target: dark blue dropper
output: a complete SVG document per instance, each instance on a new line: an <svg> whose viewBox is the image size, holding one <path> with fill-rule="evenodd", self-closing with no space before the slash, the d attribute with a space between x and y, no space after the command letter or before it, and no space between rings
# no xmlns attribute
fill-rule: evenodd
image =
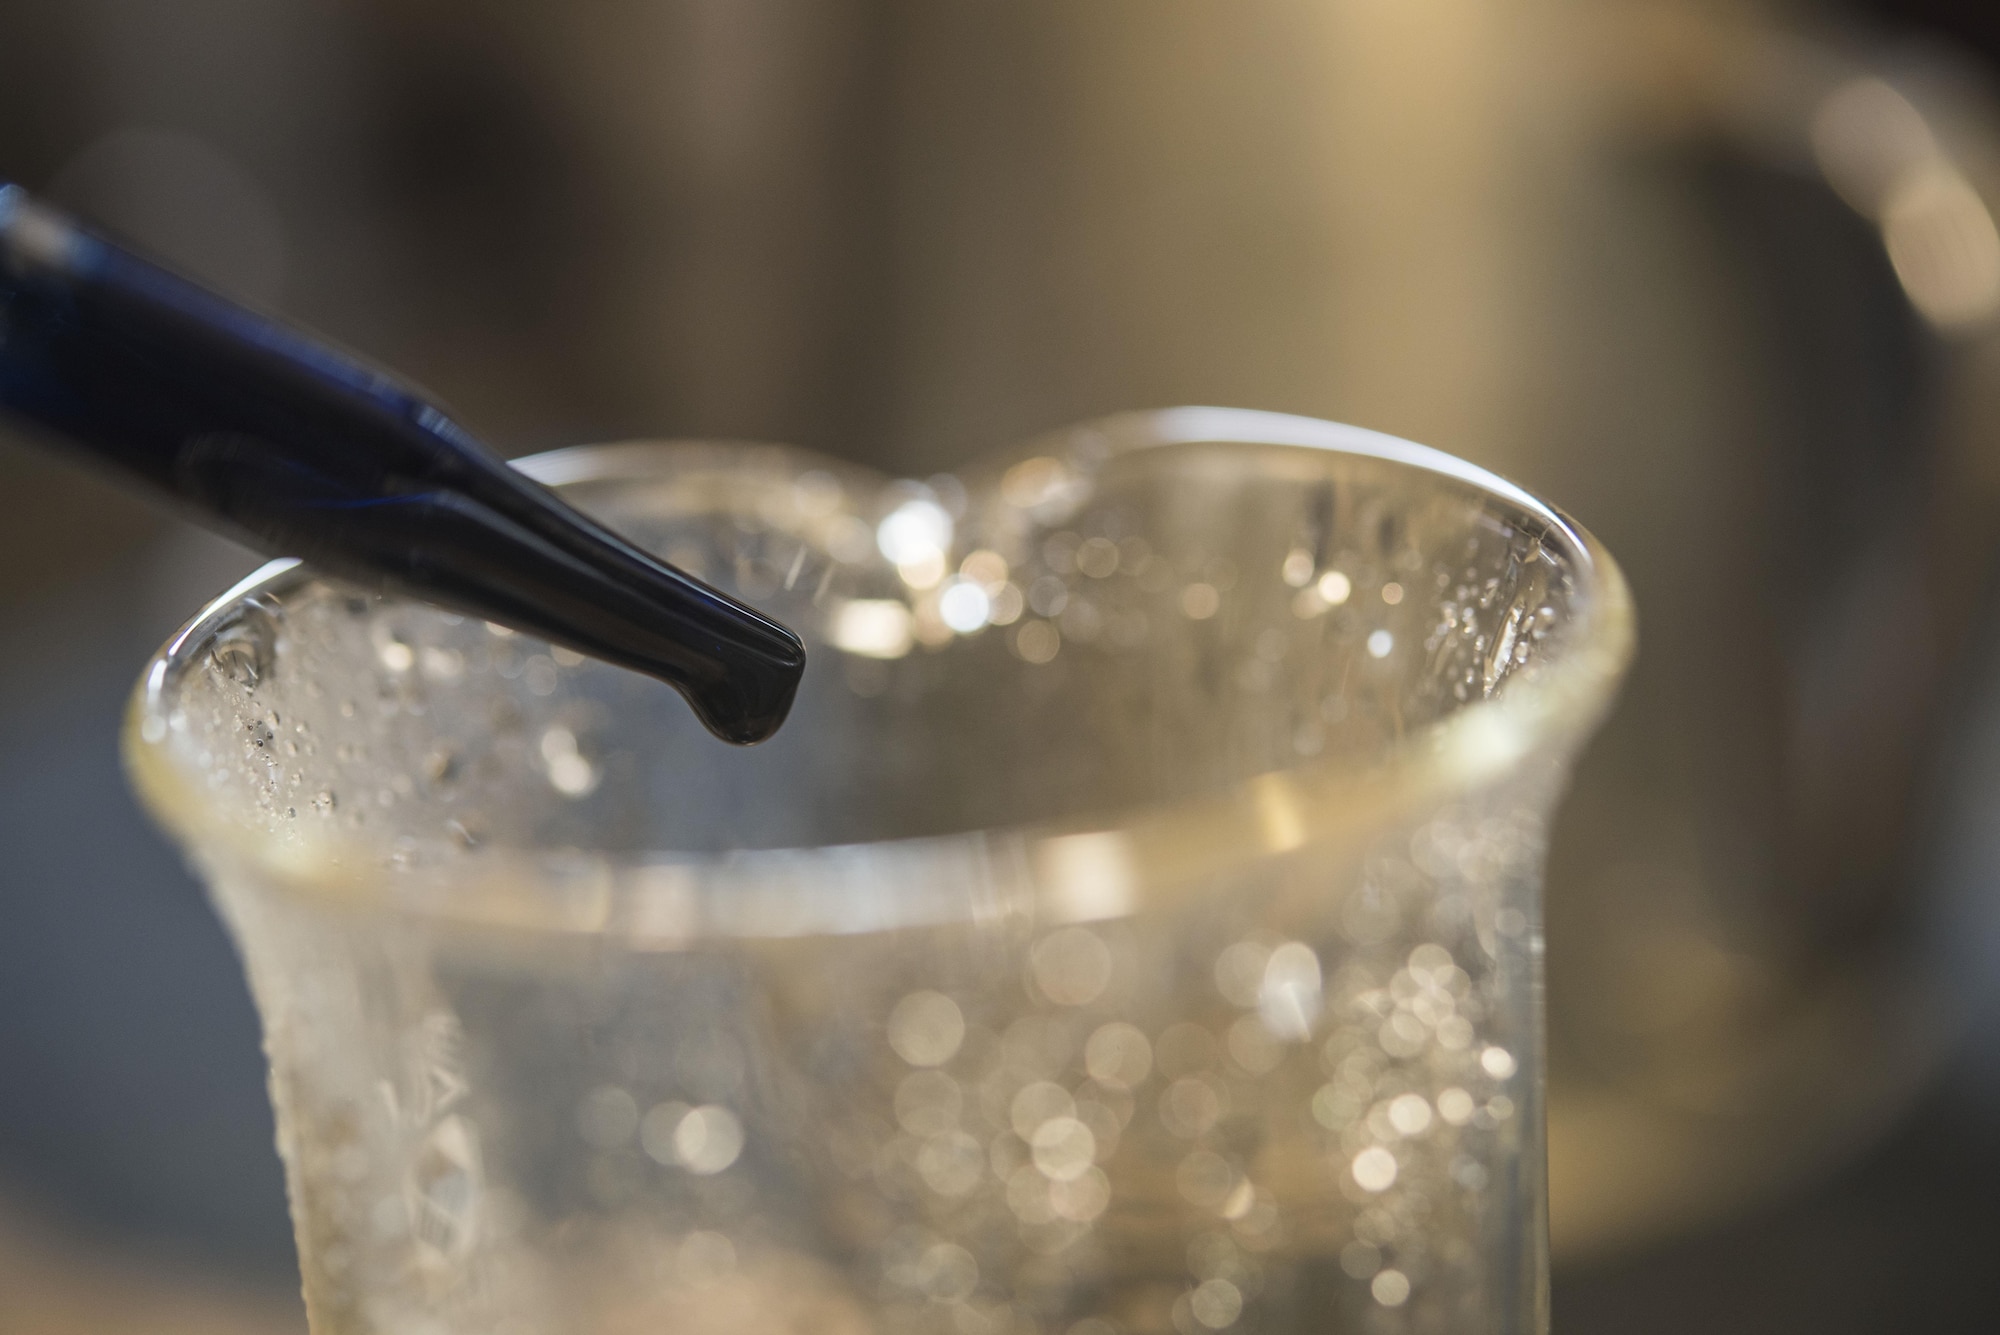
<svg viewBox="0 0 2000 1335"><path fill-rule="evenodd" d="M0 407L177 501L198 520L274 555L294 555L331 574L477 616L665 680L679 690L711 732L746 745L772 736L790 709L804 667L804 646L790 630L631 545L508 466L416 389L309 334L246 309L92 234L15 186L0 184Z"/></svg>

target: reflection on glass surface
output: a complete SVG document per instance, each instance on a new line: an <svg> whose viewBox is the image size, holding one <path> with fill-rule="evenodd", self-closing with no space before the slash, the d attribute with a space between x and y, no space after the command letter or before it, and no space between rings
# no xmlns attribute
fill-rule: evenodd
<svg viewBox="0 0 2000 1335"><path fill-rule="evenodd" d="M1592 541L1511 486L1429 451L1351 429L1264 414L1180 410L1083 426L957 480L894 484L796 451L634 445L545 456L532 466L605 521L801 629L816 655L792 724L763 748L725 751L651 683L482 625L279 571L222 600L172 644L141 685L129 744L141 792L194 852L243 951L265 1027L310 1311L317 1331L1040 1331L1539 1330L1546 1321L1538 899L1547 818L1571 755L1606 704L1630 647L1630 612L1617 571Z"/></svg>

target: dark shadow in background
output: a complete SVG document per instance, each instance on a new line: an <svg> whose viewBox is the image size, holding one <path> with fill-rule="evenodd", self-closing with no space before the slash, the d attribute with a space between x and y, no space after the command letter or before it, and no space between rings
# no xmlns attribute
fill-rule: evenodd
<svg viewBox="0 0 2000 1335"><path fill-rule="evenodd" d="M159 580L133 562L101 571L65 590L61 601L8 608L17 627L0 681L0 897L7 921L0 940L0 1172L9 1196L26 1196L72 1226L280 1281L294 1265L253 1014L237 961L201 891L173 851L138 811L121 774L110 721L118 719L136 664L173 628L166 595L226 566L226 559L189 562L185 579Z"/></svg>
<svg viewBox="0 0 2000 1335"><path fill-rule="evenodd" d="M1889 1332L1988 1332L2000 1325L2000 1214L2000 1141L1991 1104L1961 1075L1946 1081L1870 1155L1798 1198L1639 1256L1559 1271L1554 1288L1554 1329L1567 1335L1585 1332L1625 1335L1775 1335L1885 1335Z"/></svg>
<svg viewBox="0 0 2000 1335"><path fill-rule="evenodd" d="M1554 1325L1566 1335L1693 1335L1810 1332L1814 1335L1879 1335L1899 1331L1984 1332L2000 1328L2000 1121L1994 1072L2000 1071L2000 1010L1987 998L1973 1009L1971 1037L1961 1058L1886 1138L1834 1176L1741 1218L1641 1253L1559 1267L1554 1277ZM1868 0L1860 7L1870 20L1899 29L1931 30L1980 55L1989 68L2000 66L2000 7L1966 0ZM1966 919L1941 929L1980 933L1991 911L1975 899L1991 887L1964 886ZM1967 825L1991 822L1976 810L1965 817ZM1980 657L1989 670L1999 661L1990 650Z"/></svg>

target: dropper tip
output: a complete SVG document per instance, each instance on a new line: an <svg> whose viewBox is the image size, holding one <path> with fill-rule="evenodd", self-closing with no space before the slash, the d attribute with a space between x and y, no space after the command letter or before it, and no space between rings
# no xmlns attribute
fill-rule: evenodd
<svg viewBox="0 0 2000 1335"><path fill-rule="evenodd" d="M705 727L718 738L738 746L754 745L769 740L786 721L793 706L807 662L803 644L787 631L784 638L789 642L773 654L768 648L751 660L746 656L733 663L731 673L722 679L697 682L674 682Z"/></svg>

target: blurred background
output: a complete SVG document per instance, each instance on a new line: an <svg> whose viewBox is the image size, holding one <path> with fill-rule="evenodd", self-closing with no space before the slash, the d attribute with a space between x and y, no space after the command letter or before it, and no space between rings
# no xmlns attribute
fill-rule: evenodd
<svg viewBox="0 0 2000 1335"><path fill-rule="evenodd" d="M1909 0L1852 8L1661 0L472 0L8 0L0 9L0 173L195 273L415 375L509 453L639 435L782 440L921 476L1070 420L1126 408L1201 401L1330 416L1425 441L1496 469L1579 515L1625 562L1642 607L1644 650L1619 712L1587 760L1559 828L1550 881L1551 1156L1558 1330L1584 1332L1992 1331L2000 1318L2000 998L2000 638L1991 590L2000 518L2000 10ZM255 558L137 505L31 442L0 441L0 1333L303 1332L253 1015L234 958L199 890L126 793L115 747L124 694L148 651Z"/></svg>

